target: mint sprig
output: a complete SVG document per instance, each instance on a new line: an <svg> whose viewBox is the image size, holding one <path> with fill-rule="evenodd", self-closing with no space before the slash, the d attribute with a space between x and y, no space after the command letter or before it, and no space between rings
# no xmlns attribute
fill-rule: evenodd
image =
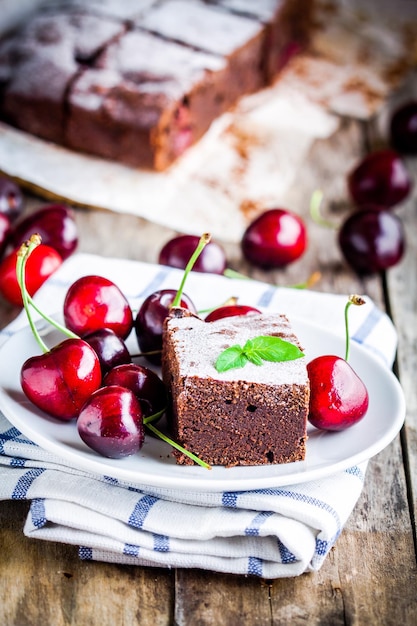
<svg viewBox="0 0 417 626"><path fill-rule="evenodd" d="M275 336L257 336L257 337L247 340L243 347L237 344L225 349L218 357L215 363L216 370L220 373L232 369L242 368L249 362L261 366L264 361L275 362L291 361L304 356L304 354L297 346L292 343Z"/></svg>

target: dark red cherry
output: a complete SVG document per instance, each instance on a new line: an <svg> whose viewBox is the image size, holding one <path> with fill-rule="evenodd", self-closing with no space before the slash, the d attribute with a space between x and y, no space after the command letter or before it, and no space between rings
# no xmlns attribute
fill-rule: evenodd
<svg viewBox="0 0 417 626"><path fill-rule="evenodd" d="M373 152L369 154L348 174L347 181L349 192L353 201L357 206L371 204L381 205L387 207L392 207L406 198L409 194L412 186L410 176L404 163L398 153L393 150L386 149Z"/></svg>
<svg viewBox="0 0 417 626"><path fill-rule="evenodd" d="M12 223L21 213L23 209L23 195L18 185L14 182L6 177L0 176L0 213L7 216Z"/></svg>
<svg viewBox="0 0 417 626"><path fill-rule="evenodd" d="M83 336L103 328L108 328L112 330L122 339L126 339L133 327L133 315L128 301L117 285L105 277L94 275L88 275L80 278L73 283L68 290L65 298L63 308L65 324L72 331L78 335Z"/></svg>
<svg viewBox="0 0 417 626"><path fill-rule="evenodd" d="M381 211L369 209L352 213L339 229L339 244L347 263L360 275L369 275L385 270L398 263L402 258L405 248L405 238L404 229L401 221L398 217L388 210Z"/></svg>
<svg viewBox="0 0 417 626"><path fill-rule="evenodd" d="M86 335L82 338L95 350L99 360L103 376L113 368L120 365L131 363L131 356L127 347L122 338L117 335L114 331L108 328L101 328Z"/></svg>
<svg viewBox="0 0 417 626"><path fill-rule="evenodd" d="M0 257L2 256L6 248L9 241L9 237L11 232L10 218L4 213L0 213Z"/></svg>
<svg viewBox="0 0 417 626"><path fill-rule="evenodd" d="M148 368L137 364L131 363L115 367L105 375L102 385L117 385L125 387L131 390L139 400L142 408L143 416L147 417L165 409L167 405L167 395L166 388L163 382L155 372Z"/></svg>
<svg viewBox="0 0 417 626"><path fill-rule="evenodd" d="M245 316L249 315L258 314L262 312L254 307L247 305L243 305L235 304L233 305L226 305L218 308L210 312L205 318L205 322L211 322L219 319L236 316Z"/></svg>
<svg viewBox="0 0 417 626"><path fill-rule="evenodd" d="M363 382L345 359L332 355L323 355L312 360L307 366L310 385L309 421L316 427L323 430L336 431L345 429L355 424L365 416L369 403L369 397L366 387Z"/></svg>
<svg viewBox="0 0 417 626"><path fill-rule="evenodd" d="M99 361L95 352L87 343L79 339L66 339L46 353L31 357L24 363L21 369L21 385L25 394L36 406L50 415L65 421L76 418L85 402L100 385L102 376Z"/></svg>
<svg viewBox="0 0 417 626"><path fill-rule="evenodd" d="M265 268L283 267L293 262L303 254L307 245L307 234L303 220L297 215L287 210L277 208L266 211L253 221L246 230L243 236L241 244L244 257L254 265Z"/></svg>
<svg viewBox="0 0 417 626"><path fill-rule="evenodd" d="M62 258L65 259L73 253L78 244L78 232L73 211L68 206L57 204L45 206L28 215L20 221L15 224L12 235L12 241L15 246L18 246L25 241L34 233L38 233L41 237L43 243L49 245L57 250Z"/></svg>
<svg viewBox="0 0 417 626"><path fill-rule="evenodd" d="M131 390L118 386L107 386L99 389L88 398L81 411L77 420L77 428L81 438L89 447L103 456L117 459L132 455L139 451L144 441L144 431L142 410L139 402Z"/></svg>
<svg viewBox="0 0 417 626"><path fill-rule="evenodd" d="M187 264L199 243L200 237L189 235L182 235L172 239L165 244L161 250L159 256L159 263L165 265L181 269L185 269ZM205 247L196 261L193 267L193 271L205 273L223 274L226 268L226 257L224 249L216 242L210 241Z"/></svg>
<svg viewBox="0 0 417 626"><path fill-rule="evenodd" d="M164 322L169 313L170 308L177 294L177 290L171 289L163 289L155 292L146 298L138 311L134 324L135 331L137 338L139 347L142 353L159 352L153 355L148 354L146 358L152 363L160 365L161 361L162 339ZM196 308L190 299L184 293L178 306L189 310L196 313Z"/></svg>
<svg viewBox="0 0 417 626"><path fill-rule="evenodd" d="M396 110L392 116L390 124L390 142L393 147L401 153L408 154L417 154L417 101L411 101L404 104Z"/></svg>

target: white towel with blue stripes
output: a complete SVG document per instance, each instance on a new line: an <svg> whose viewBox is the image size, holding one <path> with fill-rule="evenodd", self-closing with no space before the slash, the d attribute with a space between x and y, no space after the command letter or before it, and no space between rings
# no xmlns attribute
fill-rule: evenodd
<svg viewBox="0 0 417 626"><path fill-rule="evenodd" d="M0 499L24 499L30 501L30 508L24 528L26 536L79 546L80 558L145 566L195 568L269 578L288 577L319 569L343 528L362 491L367 462L327 477L289 486L242 491L197 491L123 484L115 478L90 474L67 464L64 460L30 441L0 413ZM342 320L346 296L269 285L262 282L191 273L185 289L199 309L207 309L220 304L232 295L238 296L240 302L308 319L343 336L344 331ZM157 289L178 287L182 272L161 266L83 254L77 254L67 260L37 294L36 299L41 309L50 313L60 310L68 287L78 277L87 274L100 274L117 283L136 309L145 296ZM381 358L388 368L392 365L396 349L396 332L389 318L368 299L368 306L356 309L351 319L351 337ZM23 313L0 334L2 341L27 324Z"/></svg>

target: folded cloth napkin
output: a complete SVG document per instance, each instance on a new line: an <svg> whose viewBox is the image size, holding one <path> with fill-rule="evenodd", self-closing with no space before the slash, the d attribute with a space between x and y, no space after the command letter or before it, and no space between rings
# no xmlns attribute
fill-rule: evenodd
<svg viewBox="0 0 417 626"><path fill-rule="evenodd" d="M366 462L325 478L284 487L255 489L250 491L198 491L125 484L109 476L94 475L70 466L62 459L30 441L0 413L0 499L28 499L31 505L24 529L26 536L78 545L80 558L138 565L210 569L216 571L273 578L294 576L319 569L342 529L361 493L366 469ZM301 317L306 317L344 336L343 311L347 297L274 286L259 282L192 273L186 283L186 291L200 311L219 305L232 295L238 297L240 302ZM157 289L178 287L182 273L175 269L130 261L79 254L68 259L37 293L36 300L41 309L50 313L60 311L68 286L81 275L100 274L116 282L136 309L145 296ZM396 332L388 317L369 300L367 306L355 308L351 320L352 339L364 345L390 367L396 351ZM28 323L23 313L0 334L3 341Z"/></svg>

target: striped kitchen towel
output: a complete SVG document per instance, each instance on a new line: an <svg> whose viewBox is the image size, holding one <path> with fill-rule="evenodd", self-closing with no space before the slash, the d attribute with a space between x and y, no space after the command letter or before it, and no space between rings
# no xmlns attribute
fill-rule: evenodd
<svg viewBox="0 0 417 626"><path fill-rule="evenodd" d="M113 477L92 474L70 465L62 458L34 444L0 413L0 499L27 499L31 503L24 529L25 534L31 537L77 545L81 558L149 566L200 568L223 572L255 575L267 578L288 577L319 569L330 549L334 544L359 497L363 486L366 462L327 477L285 487L263 488L245 491L205 491L126 484ZM343 336L343 313L346 297L304 290L276 287L259 282L191 273L185 289L199 309L207 309L220 304L232 295L238 297L240 302L309 319ZM177 288L183 272L169 268L130 261L79 254L68 259L35 296L40 308L50 313L60 311L68 286L82 274L100 274L116 282L136 309L148 294L159 288ZM368 306L356 308L351 318L352 338L369 349L389 367L395 358L396 332L390 320L369 299ZM0 334L3 341L27 324L23 314Z"/></svg>

